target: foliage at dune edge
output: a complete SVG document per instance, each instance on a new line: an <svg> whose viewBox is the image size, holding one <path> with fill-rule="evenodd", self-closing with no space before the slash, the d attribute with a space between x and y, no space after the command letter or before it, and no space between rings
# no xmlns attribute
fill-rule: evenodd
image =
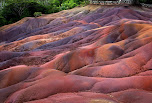
<svg viewBox="0 0 152 103"><path fill-rule="evenodd" d="M0 28L0 103L78 103L151 103L152 99L152 9L135 7L107 6L88 5L84 7L78 7L68 10L66 10L56 13L45 15L38 17L27 17L15 23L4 26Z"/></svg>
<svg viewBox="0 0 152 103"><path fill-rule="evenodd" d="M0 0L0 27L6 25L11 24L20 20L25 17L34 17L41 16L41 14L46 15L44 14L49 14L58 12L64 10L71 9L77 6L83 6L87 4L88 2L89 1L81 0ZM35 14L39 14L40 15L35 15Z"/></svg>

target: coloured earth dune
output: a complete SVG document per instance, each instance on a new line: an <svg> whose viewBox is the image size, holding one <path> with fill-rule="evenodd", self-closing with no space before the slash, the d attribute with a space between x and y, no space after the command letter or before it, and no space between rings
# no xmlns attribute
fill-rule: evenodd
<svg viewBox="0 0 152 103"><path fill-rule="evenodd" d="M44 15L36 18L32 17L27 17L15 23L4 26L0 28L0 103L152 103L152 9L148 8L128 6L130 7L116 6L109 6L90 5L83 7L77 7L69 10L65 10L57 13Z"/></svg>

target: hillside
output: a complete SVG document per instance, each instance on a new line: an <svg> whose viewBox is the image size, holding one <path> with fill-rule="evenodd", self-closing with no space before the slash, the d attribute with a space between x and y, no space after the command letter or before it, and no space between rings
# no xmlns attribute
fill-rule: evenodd
<svg viewBox="0 0 152 103"><path fill-rule="evenodd" d="M152 24L152 9L133 7L105 6L93 5L89 5L84 7L77 7L70 10L65 10L57 13L45 15L35 18L31 17L27 17L13 24L7 25L0 28L0 103L24 103L22 102L31 103L151 103L152 99Z"/></svg>

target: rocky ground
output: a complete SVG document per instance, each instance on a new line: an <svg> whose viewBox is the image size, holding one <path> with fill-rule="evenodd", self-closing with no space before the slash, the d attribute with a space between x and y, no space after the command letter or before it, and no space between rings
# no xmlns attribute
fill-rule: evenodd
<svg viewBox="0 0 152 103"><path fill-rule="evenodd" d="M7 25L0 28L0 103L24 103L22 102L31 103L151 103L152 99L152 9L135 7L105 6L93 5L89 5L84 7L77 7L71 10L67 10L52 14L44 15L37 18L27 17L13 24Z"/></svg>

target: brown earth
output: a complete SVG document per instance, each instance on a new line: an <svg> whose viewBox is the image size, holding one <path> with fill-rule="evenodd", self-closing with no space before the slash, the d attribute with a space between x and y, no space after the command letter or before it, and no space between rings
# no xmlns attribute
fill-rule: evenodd
<svg viewBox="0 0 152 103"><path fill-rule="evenodd" d="M27 17L13 24L7 25L0 28L0 103L24 103L22 102L31 103L151 103L152 99L152 24L152 9L135 7L131 7L127 8L118 6L105 6L90 5L83 7L77 7L71 10L67 10L52 14L42 16L37 18Z"/></svg>

